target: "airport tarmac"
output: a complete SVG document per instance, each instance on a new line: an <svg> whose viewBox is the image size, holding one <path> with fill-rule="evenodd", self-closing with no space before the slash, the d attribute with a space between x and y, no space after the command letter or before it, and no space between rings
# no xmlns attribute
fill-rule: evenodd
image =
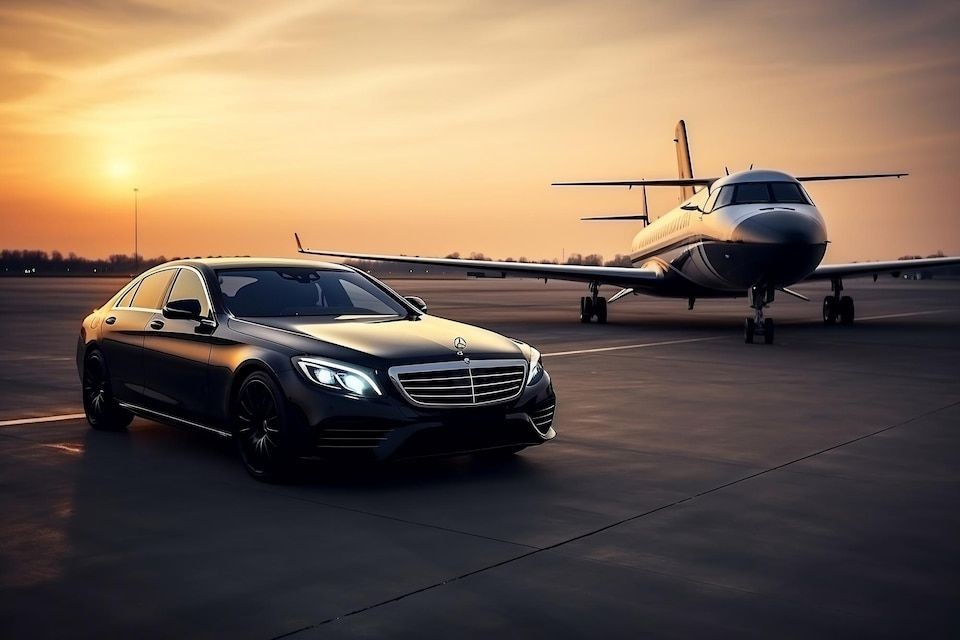
<svg viewBox="0 0 960 640"><path fill-rule="evenodd" d="M527 341L542 349L560 400L556 440L499 463L456 458L331 475L318 467L296 486L263 485L249 478L226 442L137 419L126 434L93 432L82 419L36 420L80 413L74 351L80 319L122 283L103 279L5 279L0 285L0 637L155 637L306 638L337 637L664 637L959 636L960 616L960 281L851 280L845 284L857 303L857 325L824 327L818 318L826 285L800 285L810 304L781 294L769 312L777 321L776 345L745 345L741 336L747 301L701 301L689 312L684 301L632 297L611 306L609 325L581 325L576 317L581 285L523 280L401 280L390 283L403 294L423 296L435 314L478 324Z"/></svg>

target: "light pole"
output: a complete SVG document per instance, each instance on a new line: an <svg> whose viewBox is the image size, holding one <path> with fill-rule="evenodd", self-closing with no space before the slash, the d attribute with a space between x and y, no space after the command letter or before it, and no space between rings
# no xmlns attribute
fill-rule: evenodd
<svg viewBox="0 0 960 640"><path fill-rule="evenodd" d="M138 273L138 193L139 189L135 187L133 190L134 194L134 213L135 241L134 260L135 274Z"/></svg>

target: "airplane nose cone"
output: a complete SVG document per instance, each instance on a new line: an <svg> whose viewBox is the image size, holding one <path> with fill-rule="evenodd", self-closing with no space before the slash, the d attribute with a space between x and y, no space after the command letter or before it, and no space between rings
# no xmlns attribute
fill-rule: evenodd
<svg viewBox="0 0 960 640"><path fill-rule="evenodd" d="M731 239L735 242L741 242L761 244L781 244L804 245L822 244L826 242L826 234L823 224L815 217L795 211L772 210L757 212L742 222L734 229Z"/></svg>

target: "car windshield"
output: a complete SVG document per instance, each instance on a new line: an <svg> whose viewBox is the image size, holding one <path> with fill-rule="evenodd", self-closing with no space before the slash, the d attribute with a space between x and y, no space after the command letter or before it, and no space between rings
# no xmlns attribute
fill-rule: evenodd
<svg viewBox="0 0 960 640"><path fill-rule="evenodd" d="M364 276L355 272L294 267L264 267L260 268L226 269L217 271L219 284L227 308L237 317L342 316L405 316L410 311L401 301Z"/></svg>

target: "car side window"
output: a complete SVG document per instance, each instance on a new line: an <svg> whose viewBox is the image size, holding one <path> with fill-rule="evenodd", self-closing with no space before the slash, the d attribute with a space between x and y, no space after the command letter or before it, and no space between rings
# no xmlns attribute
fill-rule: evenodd
<svg viewBox="0 0 960 640"><path fill-rule="evenodd" d="M210 307L205 290L198 274L190 269L183 268L179 270L167 300L171 301L176 300L194 299L200 302L201 309L200 313L201 317L209 317Z"/></svg>
<svg viewBox="0 0 960 640"><path fill-rule="evenodd" d="M159 309L161 302L171 280L176 271L175 269L167 269L150 275L144 278L141 282L132 300L131 307L147 309Z"/></svg>
<svg viewBox="0 0 960 640"><path fill-rule="evenodd" d="M138 282L132 285L128 290L120 299L116 304L115 307L121 308L122 307L129 307L132 299L136 292L140 283Z"/></svg>

